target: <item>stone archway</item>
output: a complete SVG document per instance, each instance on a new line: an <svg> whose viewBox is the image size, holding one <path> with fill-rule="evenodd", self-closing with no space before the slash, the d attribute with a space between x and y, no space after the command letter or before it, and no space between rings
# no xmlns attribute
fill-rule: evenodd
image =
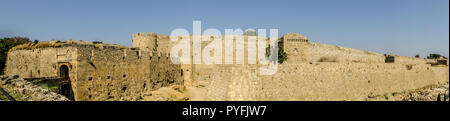
<svg viewBox="0 0 450 121"><path fill-rule="evenodd" d="M59 90L60 94L61 94L72 100L74 100L74 95L70 79L69 74L69 67L66 65L61 65L59 69L59 75L61 80L61 84L59 88L60 88Z"/></svg>

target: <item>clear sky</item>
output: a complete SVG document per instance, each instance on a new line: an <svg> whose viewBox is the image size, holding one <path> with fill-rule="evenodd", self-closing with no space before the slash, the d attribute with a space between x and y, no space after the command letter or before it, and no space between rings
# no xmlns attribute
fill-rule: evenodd
<svg viewBox="0 0 450 121"><path fill-rule="evenodd" d="M449 0L290 0L274 0L270 1L260 0L200 0L187 0L183 1L167 0L156 1L144 0L139 1L129 0L0 0L0 37L23 36L41 40L49 40L53 39L62 40L70 39L92 41L100 41L131 46L131 34L139 32L154 32L168 35L174 28L186 28L192 33L192 20L202 20L202 30L209 28L216 28L224 32L224 29L248 28L261 29L279 29L279 35L286 33L299 33L308 37L311 41L383 53L410 56L420 54L423 58L430 53L437 53L448 57L449 53Z"/></svg>

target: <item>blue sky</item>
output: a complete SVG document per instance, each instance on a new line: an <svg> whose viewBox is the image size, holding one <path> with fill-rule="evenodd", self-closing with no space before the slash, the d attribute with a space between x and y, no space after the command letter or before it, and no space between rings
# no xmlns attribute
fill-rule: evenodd
<svg viewBox="0 0 450 121"><path fill-rule="evenodd" d="M165 0L157 1L143 0L139 1L133 0L0 0L0 37L24 36L40 40L49 40L54 39L63 40L70 39L92 41L100 41L131 46L131 34L139 32L154 32L168 35L174 28L187 28L192 34L192 20L202 20L202 30L209 28L216 28L220 30L240 28L245 29L251 28L258 29L279 29L279 35L286 33L299 33L308 37L311 41L384 53L411 56L419 53L423 58L430 53L438 53L448 57L449 53L449 0L290 0L233 0L229 1L207 0Z"/></svg>

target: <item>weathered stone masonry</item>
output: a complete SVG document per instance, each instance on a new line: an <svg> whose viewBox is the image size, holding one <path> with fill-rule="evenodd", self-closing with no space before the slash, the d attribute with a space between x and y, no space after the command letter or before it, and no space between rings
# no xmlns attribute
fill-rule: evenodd
<svg viewBox="0 0 450 121"><path fill-rule="evenodd" d="M94 42L70 41L49 41L45 47L45 42L16 47L9 52L7 61L6 74L16 74L23 78L60 78L64 80L64 74L68 76L70 83L61 86L61 89L72 89L75 100L136 100L148 92L164 86L179 84L190 86L202 85L207 87L207 100L364 100L367 96L418 88L427 85L448 82L448 61L446 66L433 66L428 63L435 63L436 60L398 56L392 56L395 61L386 63L386 56L382 54L349 48L310 42L307 38L299 34L290 33L280 37L279 42L288 56L287 61L279 65L277 74L264 76L258 74L258 68L265 65L249 64L249 54L258 52L247 50L250 45L248 41L249 36L240 36L244 39L242 48L236 47L237 42L235 37L233 56L237 56L237 52L243 52L244 57L240 59L233 57L233 64L173 64L168 53L176 43L170 41L169 36L152 33L138 33L133 35L133 48ZM202 51L209 42L203 40L201 46ZM191 63L194 54L191 52ZM245 64L236 64L241 61Z"/></svg>
<svg viewBox="0 0 450 121"><path fill-rule="evenodd" d="M75 100L133 100L137 99L145 92L157 89L163 86L167 86L171 84L183 84L180 65L171 64L168 54L151 51L144 51L137 49L123 47L105 44L95 44L87 42L71 41L66 41L59 47L51 47L35 49L27 49L11 51L7 59L15 61L8 61L6 74L17 74L23 78L56 77L60 77L63 66L68 66L70 80L74 95Z"/></svg>

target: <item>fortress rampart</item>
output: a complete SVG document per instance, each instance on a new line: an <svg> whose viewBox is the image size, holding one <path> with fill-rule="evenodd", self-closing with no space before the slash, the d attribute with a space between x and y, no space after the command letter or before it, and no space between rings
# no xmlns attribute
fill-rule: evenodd
<svg viewBox="0 0 450 121"><path fill-rule="evenodd" d="M69 76L70 85L73 89L73 95L75 100L134 100L146 92L157 89L161 87L173 84L182 84L183 80L181 74L181 65L171 63L169 59L168 54L137 50L130 48L125 48L104 44L97 44L71 41L65 42L59 47L51 47L35 49L12 50L8 55L8 60L18 60L16 61L8 61L6 72L8 74L17 74L23 78L39 78L50 77L61 78L65 75Z"/></svg>
<svg viewBox="0 0 450 121"><path fill-rule="evenodd" d="M448 67L433 67L427 64L421 64L410 67L402 64L385 64L351 63L315 62L311 64L309 63L283 64L279 65L279 70L275 75L262 76L258 75L258 67L254 66L220 66L216 69L220 71L213 72L210 76L211 78L209 82L208 95L209 100L303 100L363 100L372 96L393 92L399 92L418 88L429 85L448 82L449 78L448 71Z"/></svg>
<svg viewBox="0 0 450 121"><path fill-rule="evenodd" d="M192 41L191 44L191 64L173 64L170 58L170 50L178 43L170 41L170 36L152 33L138 33L133 35L133 48L128 48L122 46L91 42L71 41L50 41L48 46L39 47L40 43L16 47L9 52L7 61L6 74L16 74L23 78L46 78L51 77L64 79L66 75L70 82L64 85L70 84L68 89L73 89L74 100L136 100L149 91L174 84L180 84L188 86L195 86L202 85L208 88L207 96L209 100L361 100L374 95L417 88L427 85L448 82L449 78L448 66L433 66L429 64L437 61L432 59L425 59L400 56L393 56L392 63L386 61L387 56L378 53L311 42L305 37L298 34L287 34L279 38L279 42L288 56L287 62L278 65L277 74L264 76L258 75L259 63L256 58L254 63L248 63L259 55L249 57L249 53L257 53L258 49L249 51L249 46L258 47L247 40L251 36L235 36L233 42L232 60L233 64L225 64L225 56L221 56L223 64L193 64ZM201 41L201 50L206 48L210 41ZM222 47L226 46L224 42L226 37L222 36ZM239 37L245 38L240 42L235 41ZM221 50L222 55L231 54ZM243 47L237 47L237 43L242 43ZM241 52L243 57L235 57ZM66 89L62 85L60 89ZM192 40L192 36L188 37Z"/></svg>

